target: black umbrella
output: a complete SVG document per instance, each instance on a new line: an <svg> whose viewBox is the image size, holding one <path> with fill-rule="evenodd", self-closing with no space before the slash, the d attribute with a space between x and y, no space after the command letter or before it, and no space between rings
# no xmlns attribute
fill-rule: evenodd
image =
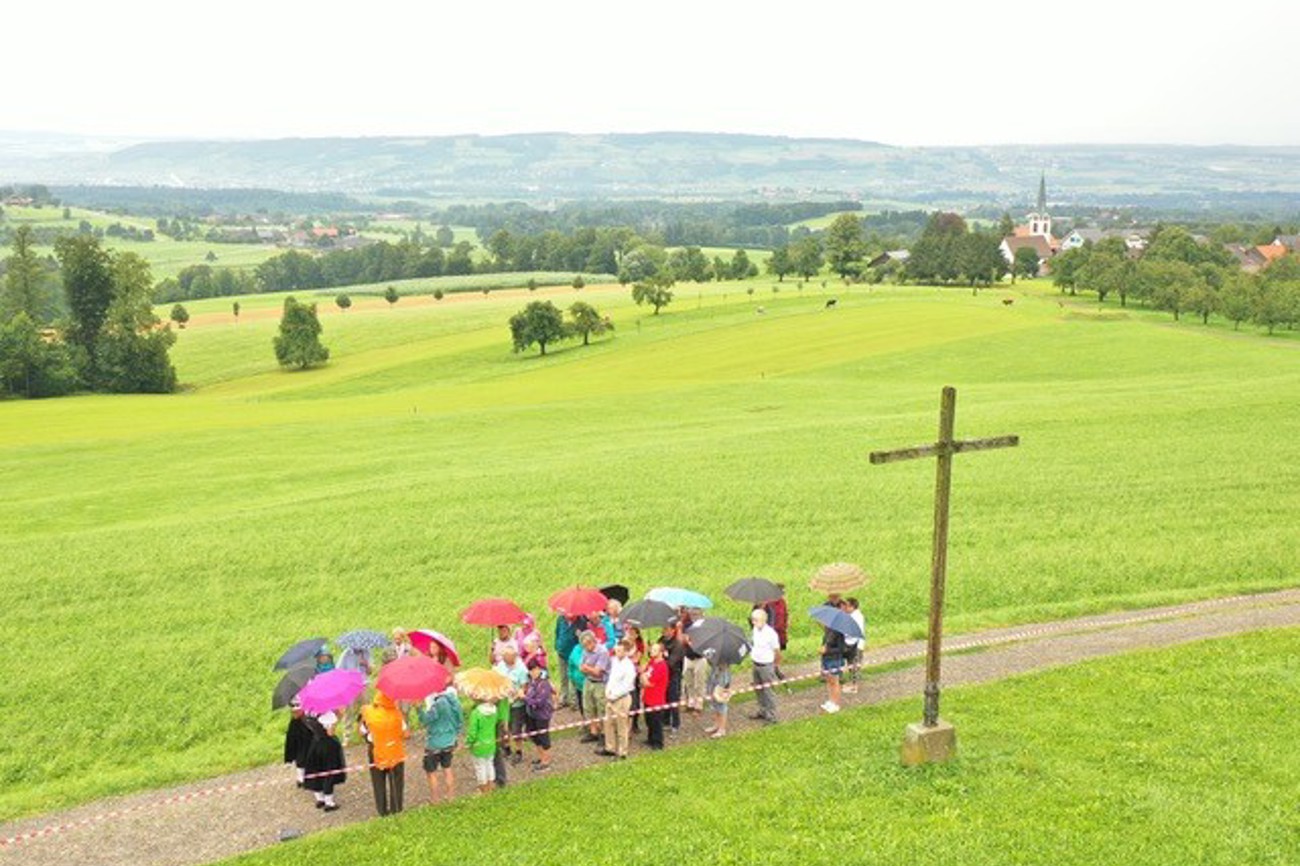
<svg viewBox="0 0 1300 866"><path fill-rule="evenodd" d="M309 680L315 676L315 669L313 664L302 664L287 671L274 689L272 697L272 709L275 710L287 706Z"/></svg>
<svg viewBox="0 0 1300 866"><path fill-rule="evenodd" d="M840 633L849 638L861 639L865 636L862 630L850 615L837 607L822 604L815 606L808 611L812 618L826 627Z"/></svg>
<svg viewBox="0 0 1300 866"><path fill-rule="evenodd" d="M675 609L662 602L646 599L642 599L623 609L620 618L620 622L633 624L645 628L662 627L667 625L669 620L676 615Z"/></svg>
<svg viewBox="0 0 1300 866"><path fill-rule="evenodd" d="M760 604L781 599L784 595L783 590L774 582L758 577L747 577L734 582L727 587L724 592L730 598L736 601L754 604Z"/></svg>
<svg viewBox="0 0 1300 866"><path fill-rule="evenodd" d="M336 638L335 643L342 647L356 651L360 651L385 648L391 645L391 640L385 635L377 631L366 629L357 629L346 633Z"/></svg>
<svg viewBox="0 0 1300 866"><path fill-rule="evenodd" d="M600 592L608 599L618 600L620 604L626 605L630 597L630 592L626 586L614 584L600 588Z"/></svg>
<svg viewBox="0 0 1300 866"><path fill-rule="evenodd" d="M273 666L273 670L287 669L301 662L314 657L320 649L328 644L328 638L318 637L300 641L288 649Z"/></svg>
<svg viewBox="0 0 1300 866"><path fill-rule="evenodd" d="M706 618L689 627L686 633L692 648L715 664L737 664L749 654L751 647L748 637L742 629L731 622L718 618Z"/></svg>

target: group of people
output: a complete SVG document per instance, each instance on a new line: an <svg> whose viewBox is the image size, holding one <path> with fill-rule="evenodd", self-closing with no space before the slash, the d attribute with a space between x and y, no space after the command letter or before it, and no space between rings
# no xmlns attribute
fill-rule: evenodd
<svg viewBox="0 0 1300 866"><path fill-rule="evenodd" d="M707 713L704 733L713 738L726 737L732 681L731 665L692 646L689 627L704 615L697 609L680 609L663 627L659 638L647 641L639 625L621 620L621 604L612 599L604 612L587 616L561 614L556 620L553 662L531 616L516 628L498 626L489 651L489 664L511 684L500 700L478 700L467 710L453 685L412 707L395 701L377 690L369 703L359 700L340 714L330 712L313 718L294 703L285 739L284 760L297 766L299 785L313 793L318 809L335 810L334 787L346 781L343 746L353 729L366 743L376 810L382 816L402 811L407 735L417 725L423 732L423 768L433 803L455 796L456 784L453 757L462 736L471 760L479 793L506 785L509 767L524 764L526 742L533 746L532 772L543 773L552 767L551 723L557 710L572 707L581 715L582 742L595 744L595 754L618 760L627 759L631 737L645 731L644 743L653 751L665 748L665 737L678 734L684 713ZM771 725L779 720L775 685L783 678L780 667L787 642L788 614L784 598L751 609L749 644L758 704L751 718ZM823 711L839 711L842 674L852 670L853 683L842 690L856 690L856 665L863 641L826 628L820 651L822 674L829 692ZM379 666L416 651L402 629L394 629L392 645L383 650ZM833 597L827 600L863 623L857 600ZM347 651L342 663L370 672L368 654ZM333 665L333 657L323 647L316 660L318 672ZM436 660L447 662L445 652L435 643L428 650Z"/></svg>

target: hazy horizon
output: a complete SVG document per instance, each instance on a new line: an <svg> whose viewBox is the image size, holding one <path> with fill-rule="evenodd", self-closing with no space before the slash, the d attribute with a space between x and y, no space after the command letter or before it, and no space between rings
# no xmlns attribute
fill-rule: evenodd
<svg viewBox="0 0 1300 866"><path fill-rule="evenodd" d="M807 14L766 15L749 4L666 0L647 13L581 0L544 5L502 0L489 15L461 4L445 8L394 0L376 0L363 14L332 15L240 0L180 20L173 4L144 0L112 4L71 0L56 7L26 3L10 10L10 40L5 57L11 69L40 70L0 95L0 116L6 129L150 141L502 135L552 130L583 134L683 131L871 141L902 147L1087 144L1287 146L1300 143L1300 113L1277 93L1290 78L1289 4L1275 0L1243 0L1224 15L1103 0L1035 16L957 2L933 2L922 10L830 2ZM1225 29L1233 20L1257 26Z"/></svg>

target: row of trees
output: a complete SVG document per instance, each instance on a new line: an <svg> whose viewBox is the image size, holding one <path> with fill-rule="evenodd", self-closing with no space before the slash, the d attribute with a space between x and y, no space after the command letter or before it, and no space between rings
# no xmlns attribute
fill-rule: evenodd
<svg viewBox="0 0 1300 866"><path fill-rule="evenodd" d="M1258 274L1244 273L1218 244L1200 243L1181 227L1158 227L1140 257L1128 249L1122 239L1110 238L1063 253L1052 260L1053 284L1073 295L1080 290L1093 292L1103 304L1110 297L1118 297L1122 307L1132 300L1141 305L1170 312L1177 321L1184 314L1194 314L1206 324L1213 315L1220 315L1238 326L1247 321L1266 328L1271 335L1278 327L1294 328L1300 321L1300 258L1289 255L1275 261Z"/></svg>
<svg viewBox="0 0 1300 866"><path fill-rule="evenodd" d="M930 218L920 237L910 250L910 255L902 272L903 279L925 283L950 284L964 284L972 287L987 286L1002 279L1010 269L1000 247L1002 238L998 233L970 230L963 218L953 213L934 213Z"/></svg>
<svg viewBox="0 0 1300 866"><path fill-rule="evenodd" d="M176 386L176 375L168 354L176 335L153 314L151 295L153 286L148 263L136 254L104 250L94 235L64 237L55 244L67 314L53 329L40 325L51 304L46 270L29 243L31 237L20 231L15 237L12 253L7 260L0 329L0 391L6 394L39 397L55 396L82 389L110 392L171 392Z"/></svg>

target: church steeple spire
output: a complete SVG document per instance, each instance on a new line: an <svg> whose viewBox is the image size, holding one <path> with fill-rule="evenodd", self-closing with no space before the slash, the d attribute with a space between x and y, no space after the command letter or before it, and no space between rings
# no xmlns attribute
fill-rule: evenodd
<svg viewBox="0 0 1300 866"><path fill-rule="evenodd" d="M1037 207L1037 213L1040 215L1045 215L1047 211L1046 199L1045 172L1040 175L1040 183L1038 192Z"/></svg>

